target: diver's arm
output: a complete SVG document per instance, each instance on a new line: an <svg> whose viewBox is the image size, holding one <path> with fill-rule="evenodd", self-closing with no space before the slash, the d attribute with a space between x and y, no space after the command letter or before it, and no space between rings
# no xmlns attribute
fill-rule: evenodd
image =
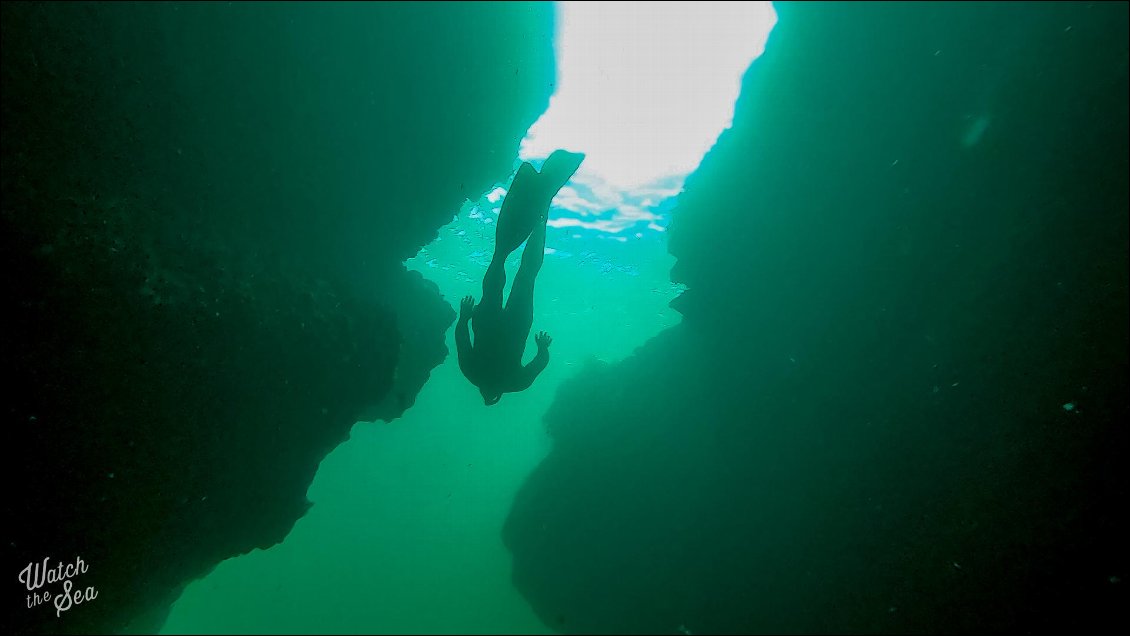
<svg viewBox="0 0 1130 636"><path fill-rule="evenodd" d="M533 360L522 368L518 384L515 390L519 391L524 390L530 386L536 378L546 367L549 361L549 346L552 340L545 332L541 332L534 338L537 344L538 350Z"/></svg>

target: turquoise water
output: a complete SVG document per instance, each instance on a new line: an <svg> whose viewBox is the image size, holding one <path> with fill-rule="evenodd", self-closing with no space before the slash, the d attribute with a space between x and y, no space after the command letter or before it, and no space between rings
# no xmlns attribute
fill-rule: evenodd
<svg viewBox="0 0 1130 636"><path fill-rule="evenodd" d="M11 633L1119 633L1130 604L1127 454L1130 413L1130 175L1128 3L780 3L768 42L719 5L688 3L658 33L642 28L669 5L585 3L585 17L609 40L588 48L588 31L565 28L554 3L2 3L3 163L0 253L9 276L0 351L9 367L4 404L9 484L4 527ZM551 363L530 388L489 407L458 369L453 325L461 296L480 296L501 203L518 162L557 146L590 154L551 209L531 331L552 335ZM21 573L82 558L87 601L60 614ZM564 43L591 55L590 77L565 61ZM691 22L701 11L727 18L715 30ZM674 164L691 172L655 177ZM522 254L508 258L511 282Z"/></svg>
<svg viewBox="0 0 1130 636"><path fill-rule="evenodd" d="M454 328L448 331L449 356L433 372L413 407L392 423L357 422L349 439L323 460L308 495L314 506L280 545L223 562L208 577L187 586L161 633L353 633L550 633L511 583L511 556L502 543L502 527L519 486L548 452L549 439L541 421L562 381L591 361L618 362L659 331L679 322L679 315L667 305L678 292L667 276L673 260L666 252L665 231L642 229L641 237L620 241L615 234L571 227L548 229L547 256L536 287L534 332L546 329L554 339L551 363L528 391L507 395L494 407L482 408L478 391L460 373L454 353ZM438 285L440 292L454 306L463 295L481 296L481 280L493 250L493 222L498 209L483 196L481 210L471 204L407 265ZM509 284L520 260L521 248L507 262ZM573 215L555 206L549 224ZM604 219L619 228L615 212ZM531 334L526 360L535 352Z"/></svg>

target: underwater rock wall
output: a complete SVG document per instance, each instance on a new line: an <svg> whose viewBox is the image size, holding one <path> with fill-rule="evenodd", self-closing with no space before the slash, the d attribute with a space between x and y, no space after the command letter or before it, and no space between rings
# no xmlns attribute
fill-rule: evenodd
<svg viewBox="0 0 1130 636"><path fill-rule="evenodd" d="M618 365L591 367L564 385L546 419L554 449L520 490L503 533L514 559L514 581L547 623L565 633L945 633L1105 629L1125 619L1127 555L1125 538L1128 309L1127 5L1095 3L783 3L765 52L745 75L734 121L686 184L669 228L674 280L689 287L673 304L685 318Z"/></svg>
<svg viewBox="0 0 1130 636"><path fill-rule="evenodd" d="M309 505L305 493L319 463L360 418L394 419L410 406L430 371L447 354L444 334L455 314L434 286L401 265L449 221L465 197L475 198L509 171L522 135L547 106L554 78L552 5L517 3L3 3L3 205L0 232L8 283L2 353L6 364L6 463L15 477L5 501L9 621L14 633L131 633L156 631L182 588L226 558L280 542ZM98 597L58 615L52 601L37 604L16 577L29 563L72 561L79 556L88 567L74 589L94 588ZM34 592L63 591L56 583Z"/></svg>

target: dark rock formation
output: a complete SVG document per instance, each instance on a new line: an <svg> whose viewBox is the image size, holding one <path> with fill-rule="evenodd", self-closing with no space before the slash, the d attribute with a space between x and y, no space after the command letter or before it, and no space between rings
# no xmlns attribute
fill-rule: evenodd
<svg viewBox="0 0 1130 636"><path fill-rule="evenodd" d="M30 562L84 560L90 570L74 580L77 589L96 588L98 597L57 617L51 602L30 608L23 585L8 585L11 631L24 632L150 632L158 629L181 588L225 558L280 542L309 505L304 494L322 457L345 438L358 417L398 418L446 352L444 334L455 313L431 285L401 265L450 220L465 196L475 197L509 172L521 136L547 105L553 82L552 8L529 4L179 3L3 3L3 203L0 230L7 281L4 329L6 462L15 477L4 504L9 582Z"/></svg>
<svg viewBox="0 0 1130 636"><path fill-rule="evenodd" d="M546 622L567 633L892 633L1104 631L1125 620L1127 556L1125 536L1128 309L1127 5L1099 3L785 3L766 51L746 75L734 121L686 185L671 226L670 250L679 258L672 277L690 287L675 303L685 320L620 365L588 369L564 387L546 419L555 447L518 496L505 530L517 584Z"/></svg>

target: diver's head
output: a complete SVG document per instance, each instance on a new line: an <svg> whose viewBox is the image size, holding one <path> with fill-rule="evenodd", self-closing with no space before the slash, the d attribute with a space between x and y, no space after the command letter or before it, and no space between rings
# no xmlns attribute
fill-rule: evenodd
<svg viewBox="0 0 1130 636"><path fill-rule="evenodd" d="M496 404L500 400L501 396L501 392L488 391L480 388L480 393L484 400L484 405L489 406Z"/></svg>

